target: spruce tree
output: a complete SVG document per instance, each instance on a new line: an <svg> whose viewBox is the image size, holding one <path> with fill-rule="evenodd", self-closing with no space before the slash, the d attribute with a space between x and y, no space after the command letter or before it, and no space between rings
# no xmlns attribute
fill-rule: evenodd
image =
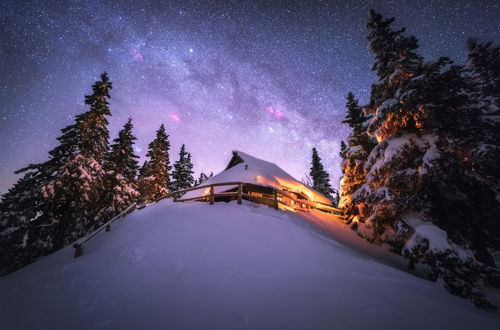
<svg viewBox="0 0 500 330"><path fill-rule="evenodd" d="M405 28L397 30L392 29L392 24L395 18L384 19L382 15L370 9L370 16L367 25L369 32L368 38L371 52L376 56L372 70L377 73L379 80L372 87L370 98L370 108L377 108L377 112L372 121L369 128L369 133L374 133L379 141L391 136L400 128L404 128L407 124L412 122L413 118L417 115L401 109L400 104L393 98L397 90L411 78L419 74L421 68L422 58L414 52L418 47L418 40L413 36L404 36Z"/></svg>
<svg viewBox="0 0 500 330"><path fill-rule="evenodd" d="M109 137L107 116L111 115L108 101L110 97L109 90L113 87L106 73L102 73L101 79L92 86L93 93L85 97L85 103L90 106L90 110L75 116L75 123L61 130L63 134L58 139L60 144L48 153L51 158L45 163L39 166L45 174L49 178L42 188L42 193L47 200L48 212L56 224L53 240L54 248L57 249L62 247L96 227L105 219L99 219L99 212L106 207L104 195L106 174L103 167L108 151L108 137Z"/></svg>
<svg viewBox="0 0 500 330"><path fill-rule="evenodd" d="M324 195L333 202L334 200L334 189L331 187L329 175L324 168L320 158L316 149L317 148L312 148L312 161L310 171L310 176L312 180L312 184L313 184L312 188Z"/></svg>
<svg viewBox="0 0 500 330"><path fill-rule="evenodd" d="M51 219L46 216L44 201L40 188L44 182L44 178L37 169L31 167L29 170L25 168L24 175L2 197L0 204L0 251L2 251L2 256L0 259L0 276L15 270L27 264L52 251L51 228Z"/></svg>
<svg viewBox="0 0 500 330"><path fill-rule="evenodd" d="M191 157L190 153L186 152L184 143L181 147L179 154L179 160L174 163L174 170L172 174L172 184L173 190L179 190L186 189L192 187L194 183L193 173L193 165L191 161Z"/></svg>
<svg viewBox="0 0 500 330"><path fill-rule="evenodd" d="M473 39L469 39L467 43L468 49L468 59L466 69L468 73L469 97L477 114L476 118L461 123L464 129L468 129L476 138L475 145L472 149L468 158L474 165L475 172L479 172L491 181L500 181L500 120L497 119L500 117L500 47L493 47L491 42L480 43ZM476 129L471 132L472 127Z"/></svg>
<svg viewBox="0 0 500 330"><path fill-rule="evenodd" d="M201 185L201 184L209 179L209 176L204 173L205 172L201 172L199 178L195 180L195 181L194 185L196 186Z"/></svg>
<svg viewBox="0 0 500 330"><path fill-rule="evenodd" d="M493 46L482 47L470 41L468 67L455 66L450 59L443 57L431 62L424 62L416 52L418 45L416 38L404 36L404 29L395 30L392 26L394 19L385 19L379 14L372 11L368 22L370 47L375 57L374 69L379 79L372 86L370 103L362 109L367 119L360 131L353 121L351 113L356 104L348 98L348 122L353 129L343 153L340 208L357 224L352 228L371 241L387 243L408 259L410 268L417 262L426 263L431 279L441 278L449 292L471 299L478 307L493 308L480 289L482 279L494 284L500 275L493 267L493 259L489 251L500 251L500 230L496 220L500 215L500 208L494 199L498 194L494 171L480 165L482 155L495 154L495 144L487 141L498 141L498 131L494 127L494 120L487 119L487 114L498 109L492 103L491 87L496 83L490 72L495 70L496 64L484 63L481 58L497 58ZM417 229L421 224L445 234L441 242ZM368 148L362 143L365 134L370 137ZM486 157L486 164L499 164L492 158Z"/></svg>
<svg viewBox="0 0 500 330"><path fill-rule="evenodd" d="M341 165L343 176L341 179L339 193L339 207L349 220L358 214L358 207L363 201L355 195L359 188L366 182L364 170L364 165L367 157L374 145L366 131L367 128L366 123L368 117L364 115L362 108L352 92L348 92L346 106L347 111L345 120L342 122L347 124L351 127L352 131L348 137L348 146L342 140L340 154L343 159Z"/></svg>
<svg viewBox="0 0 500 330"><path fill-rule="evenodd" d="M101 79L92 86L93 94L85 96L85 103L90 106L89 111L75 116L75 122L62 129L62 135L57 138L59 144L49 152L49 160L43 163L31 165L18 171L25 174L12 189L3 197L0 207L2 211L2 224L7 223L13 234L2 238L10 242L12 248L18 247L16 259L10 261L14 268L30 262L42 255L62 247L93 229L100 223L99 212L104 206L103 201L105 174L103 167L108 147L107 117L110 113L107 100L110 96L109 91L112 87L107 75L103 72ZM6 216L8 221L3 221Z"/></svg>
<svg viewBox="0 0 500 330"><path fill-rule="evenodd" d="M148 203L164 197L169 193L170 183L170 176L169 172L171 169L169 158L170 143L163 124L162 124L156 133L155 139L149 144L148 151L146 155L150 159L145 162L141 170L141 173L139 181L139 187L141 195L141 199Z"/></svg>
<svg viewBox="0 0 500 330"><path fill-rule="evenodd" d="M137 184L137 173L139 168L137 159L139 158L134 152L133 145L136 138L132 133L133 126L131 117L127 122L119 133L117 138L113 141L106 165L107 175L107 191L109 203L107 210L110 216L120 213L128 207L138 199L139 195Z"/></svg>
<svg viewBox="0 0 500 330"><path fill-rule="evenodd" d="M344 141L342 139L340 142L340 149L339 156L343 159L347 158L346 157L347 147Z"/></svg>
<svg viewBox="0 0 500 330"><path fill-rule="evenodd" d="M363 128L363 124L366 119L363 113L361 108L358 103L359 101L357 100L352 92L348 92L346 106L348 111L346 117L341 123L346 123L354 130L359 134Z"/></svg>

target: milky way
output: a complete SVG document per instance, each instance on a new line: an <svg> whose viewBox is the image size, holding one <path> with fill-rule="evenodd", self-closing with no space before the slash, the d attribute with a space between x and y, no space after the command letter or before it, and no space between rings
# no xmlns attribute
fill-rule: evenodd
<svg viewBox="0 0 500 330"><path fill-rule="evenodd" d="M72 122L74 115L87 109L82 101L101 72L107 71L113 83L110 125L112 139L129 116L133 118L138 139L136 150L142 157L161 122L165 124L172 143L171 157L175 160L180 145L184 143L193 156L196 171L219 172L229 159L231 150L241 150L276 163L299 179L308 172L311 148L316 145L336 187L340 173L338 152L340 140L346 137L349 129L343 124L345 96L350 89L365 103L374 78L371 71L372 57L367 48L365 23L369 7L389 16L397 16L397 26L404 26L421 41L420 53L430 60L445 55L463 64L467 36L500 42L500 4L495 1L299 1L294 6L291 2L255 1L162 1L154 2L132 1L35 1L31 2L2 0L0 7L0 192L5 192L17 177L12 172L30 163L45 161L48 150L54 146L60 129Z"/></svg>

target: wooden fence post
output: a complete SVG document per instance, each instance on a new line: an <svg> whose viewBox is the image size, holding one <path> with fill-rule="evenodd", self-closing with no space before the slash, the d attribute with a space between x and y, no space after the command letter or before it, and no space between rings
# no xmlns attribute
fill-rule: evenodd
<svg viewBox="0 0 500 330"><path fill-rule="evenodd" d="M107 231L105 232L110 232L111 228L111 224L109 224L107 225L105 230Z"/></svg>
<svg viewBox="0 0 500 330"><path fill-rule="evenodd" d="M74 244L73 247L75 248L74 257L75 258L82 256L84 252L83 244Z"/></svg>
<svg viewBox="0 0 500 330"><path fill-rule="evenodd" d="M242 204L242 193L243 187L242 183L239 183L238 188L237 204Z"/></svg>
<svg viewBox="0 0 500 330"><path fill-rule="evenodd" d="M278 194L276 190L273 190L274 200L274 208L277 210L279 210L278 198Z"/></svg>
<svg viewBox="0 0 500 330"><path fill-rule="evenodd" d="M214 203L214 187L212 184L210 187L210 205L213 205Z"/></svg>
<svg viewBox="0 0 500 330"><path fill-rule="evenodd" d="M173 195L173 202L177 202L177 195L175 192Z"/></svg>

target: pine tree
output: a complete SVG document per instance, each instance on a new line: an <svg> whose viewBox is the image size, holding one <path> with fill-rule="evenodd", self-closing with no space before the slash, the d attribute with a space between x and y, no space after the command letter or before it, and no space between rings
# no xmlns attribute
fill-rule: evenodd
<svg viewBox="0 0 500 330"><path fill-rule="evenodd" d="M379 82L390 84L393 79L397 80L402 76L413 76L418 70L422 62L422 58L414 52L418 47L418 40L413 36L404 36L406 29L393 30L392 25L396 18L384 19L382 15L371 9L369 13L370 16L367 25L369 32L368 39L370 42L370 48L375 56L375 60L373 65L372 70L376 72L379 78Z"/></svg>
<svg viewBox="0 0 500 330"><path fill-rule="evenodd" d="M169 172L171 169L169 158L170 143L163 124L162 124L156 133L155 139L149 144L148 151L146 155L150 159L145 162L141 170L141 174L139 182L139 187L142 199L147 202L151 202L164 197L169 193L170 183L170 176Z"/></svg>
<svg viewBox="0 0 500 330"><path fill-rule="evenodd" d="M121 174L128 180L132 182L136 180L139 167L137 159L140 157L135 154L133 147L136 138L132 133L133 126L131 117L127 122L119 133L118 138L113 140L114 144L111 145L111 150L108 157L108 167L109 169Z"/></svg>
<svg viewBox="0 0 500 330"><path fill-rule="evenodd" d="M484 98L491 97L490 102L491 105L496 105L496 110L500 109L499 99L500 97L500 47L498 46L494 47L492 42L480 43L474 39L469 39L467 42L468 56L467 67L472 75L472 82L477 90L476 93L480 93Z"/></svg>
<svg viewBox="0 0 500 330"><path fill-rule="evenodd" d="M186 189L192 187L194 183L193 173L193 165L191 161L191 155L185 151L185 147L184 143L181 147L179 154L179 160L175 162L174 166L174 170L172 174L172 184L173 190L179 190Z"/></svg>
<svg viewBox="0 0 500 330"><path fill-rule="evenodd" d="M199 178L196 180L195 181L194 185L196 186L201 185L201 184L209 179L209 176L207 175L203 172L201 172Z"/></svg>
<svg viewBox="0 0 500 330"><path fill-rule="evenodd" d="M72 241L98 226L103 219L99 219L98 214L105 206L104 202L105 181L106 175L103 167L108 151L108 137L109 137L107 116L111 115L107 99L110 98L109 91L112 87L107 74L103 73L100 80L92 86L93 94L85 96L85 103L90 106L90 110L75 116L75 123L61 130L63 134L58 139L60 144L48 153L51 157L46 163L39 165L44 174L49 178L42 188L43 197L47 199L48 212L55 223L53 242L55 249L61 248Z"/></svg>
<svg viewBox="0 0 500 330"><path fill-rule="evenodd" d="M364 115L362 108L352 92L348 92L346 106L347 111L346 118L343 122L348 124L352 128L352 132L348 137L348 146L342 141L340 154L343 159L341 165L343 176L341 179L339 193L339 201L338 206L348 218L355 217L358 213L358 205L363 203L362 199L357 197L356 193L366 182L364 170L364 165L368 155L374 146L374 144L366 131L367 127L366 124L368 117Z"/></svg>
<svg viewBox="0 0 500 330"><path fill-rule="evenodd" d="M138 157L134 152L133 145L136 138L132 133L133 126L131 117L127 122L119 133L118 137L113 141L106 165L107 179L107 189L109 204L106 212L111 216L115 215L121 212L138 200L139 194L137 185Z"/></svg>
<svg viewBox="0 0 500 330"><path fill-rule="evenodd" d="M313 184L312 188L324 195L330 200L334 201L333 193L334 194L335 190L331 187L329 175L324 168L320 158L316 149L317 148L312 148L312 161L310 171L310 175Z"/></svg>
<svg viewBox="0 0 500 330"><path fill-rule="evenodd" d="M468 53L467 70L469 74L468 79L468 83L470 90L469 97L478 116L469 122L467 122L468 129L475 128L474 136L477 137L476 144L472 149L468 158L471 164L473 163L475 171L480 173L492 181L500 181L500 144L499 140L500 122L497 118L500 118L500 47L493 47L491 42L483 43L479 43L473 39L469 39L467 43L468 49Z"/></svg>
<svg viewBox="0 0 500 330"><path fill-rule="evenodd" d="M341 139L340 145L340 149L339 156L343 159L347 158L346 157L347 149L347 147L344 141L342 140Z"/></svg>
<svg viewBox="0 0 500 330"><path fill-rule="evenodd" d="M352 92L348 92L346 106L348 110L345 120L342 121L342 123L346 123L358 133L360 133L363 129L363 124L367 118L363 114L361 107L359 105L357 100Z"/></svg>
<svg viewBox="0 0 500 330"><path fill-rule="evenodd" d="M92 85L93 93L85 97L85 103L90 106L90 110L75 117L75 122L62 129L62 135L58 137L59 145L49 152L49 160L43 163L30 165L18 171L25 174L2 199L0 207L2 214L0 223L7 226L0 229L13 235L2 235L1 245L9 241L11 256L8 260L10 267L1 267L3 272L15 269L63 246L80 237L97 226L101 220L98 215L103 206L104 179L105 175L102 165L105 160L108 146L107 117L110 113L107 100L110 96L109 91L112 87L106 73L102 73L101 80Z"/></svg>
<svg viewBox="0 0 500 330"><path fill-rule="evenodd" d="M372 70L376 71L379 78L378 82L372 86L370 101L370 108L377 108L376 114L371 123L369 129L369 133L374 133L379 141L391 136L400 128L404 128L408 123L412 121L414 114L401 110L400 104L393 97L398 89L403 85L411 78L419 74L422 62L422 58L414 52L418 47L418 40L413 36L404 36L405 28L397 30L393 30L391 26L395 18L385 19L380 14L370 9L370 17L367 24L369 31L368 39L370 42L370 49L375 56L375 60Z"/></svg>
<svg viewBox="0 0 500 330"><path fill-rule="evenodd" d="M52 251L52 246L50 228L51 221L45 213L45 209L44 200L41 194L40 188L43 183L44 178L36 168L31 168L24 170L24 174L8 192L3 195L0 204L0 251L2 251L2 256L0 259L0 276L15 270L27 264Z"/></svg>
<svg viewBox="0 0 500 330"><path fill-rule="evenodd" d="M417 38L404 36L404 29L396 30L392 28L393 19L385 19L379 14L372 11L368 22L370 47L375 57L374 69L380 79L372 87L370 102L363 110L367 118L360 130L350 112L358 106L349 98L347 103L349 123L353 129L343 153L340 208L355 221L354 230L371 241L387 243L408 259L411 268L418 261L430 268L429 278L442 278L449 292L471 299L478 307L492 308L491 304L480 290L478 283L485 279L491 284L491 278L500 278L500 274L492 266L494 262L488 250L500 250L500 227L495 220L500 216L500 207L494 199L498 194L497 184L492 184L493 171L481 166L476 154L488 154L485 137L490 141L498 141L499 130L485 128L494 126L494 120L485 119L492 109L490 89L496 83L490 72L495 71L496 64L482 64L481 58L498 58L492 47L482 47L470 42L468 68L459 67L446 57L426 63L415 52L418 46ZM416 227L422 224L447 234L437 249L435 239L420 232ZM363 144L364 134L370 137L371 146ZM499 163L489 157L487 164Z"/></svg>

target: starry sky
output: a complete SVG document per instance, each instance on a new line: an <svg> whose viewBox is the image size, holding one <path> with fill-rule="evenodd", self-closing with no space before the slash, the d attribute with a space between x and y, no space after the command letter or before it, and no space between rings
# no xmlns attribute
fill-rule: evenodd
<svg viewBox="0 0 500 330"><path fill-rule="evenodd" d="M468 36L500 43L500 2L496 0L457 1L333 1L237 1L97 1L93 0L53 1L1 0L0 8L0 193L5 192L18 178L12 172L30 163L46 161L48 150L54 147L61 128L73 122L74 115L88 110L83 101L102 71L107 71L113 84L111 104L110 132L113 139L129 116L133 118L137 140L136 151L142 158L160 123L165 123L172 144L171 159L176 160L180 145L184 143L192 154L196 172L218 172L224 168L234 148L274 162L300 180L308 172L312 146L317 147L335 187L340 176L339 143L348 133L348 129L341 121L345 114L345 96L350 89L364 102L368 100L369 88L375 77L371 70L373 59L367 47L365 22L370 8L397 18L396 27L404 26L420 40L420 54L430 60L447 55L460 64L465 60L465 42Z"/></svg>

